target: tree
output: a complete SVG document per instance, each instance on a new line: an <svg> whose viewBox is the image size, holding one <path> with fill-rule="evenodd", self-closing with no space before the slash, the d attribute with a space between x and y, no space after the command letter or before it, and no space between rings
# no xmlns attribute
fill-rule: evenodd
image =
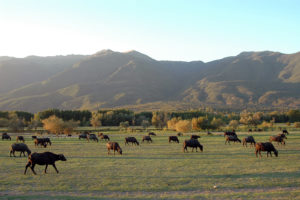
<svg viewBox="0 0 300 200"><path fill-rule="evenodd" d="M300 122L294 122L294 127L296 128L300 128Z"/></svg>
<svg viewBox="0 0 300 200"><path fill-rule="evenodd" d="M0 118L0 127L8 127L9 124L9 120L5 118Z"/></svg>
<svg viewBox="0 0 300 200"><path fill-rule="evenodd" d="M73 120L70 120L63 123L63 133L67 135L72 133L77 126L78 128L79 121L77 122Z"/></svg>
<svg viewBox="0 0 300 200"><path fill-rule="evenodd" d="M182 119L178 118L175 117L173 118L167 122L167 125L168 129L176 130L176 124Z"/></svg>
<svg viewBox="0 0 300 200"><path fill-rule="evenodd" d="M142 125L143 129L148 129L146 128L150 126L150 122L148 120L143 120L141 123L141 127Z"/></svg>
<svg viewBox="0 0 300 200"><path fill-rule="evenodd" d="M93 112L92 115L91 119L90 120L91 125L96 129L98 127L102 125L101 120L101 114L97 112Z"/></svg>
<svg viewBox="0 0 300 200"><path fill-rule="evenodd" d="M50 116L49 118L42 120L43 126L45 130L49 131L49 132L57 135L62 133L64 129L64 121L60 118L59 118L54 115Z"/></svg>
<svg viewBox="0 0 300 200"><path fill-rule="evenodd" d="M177 122L176 125L176 131L181 132L186 132L191 131L192 127L192 124L190 120L181 120Z"/></svg>
<svg viewBox="0 0 300 200"><path fill-rule="evenodd" d="M167 126L167 123L169 118L168 113L164 112L154 112L152 118L152 124L157 128L161 128L161 129L165 126Z"/></svg>
<svg viewBox="0 0 300 200"><path fill-rule="evenodd" d="M234 129L238 129L236 128L240 125L239 124L238 120L231 120L229 124L229 126L233 128Z"/></svg>
<svg viewBox="0 0 300 200"><path fill-rule="evenodd" d="M212 119L211 124L212 128L217 129L218 129L225 124L223 120L219 118L213 118L213 121Z"/></svg>
<svg viewBox="0 0 300 200"><path fill-rule="evenodd" d="M120 128L123 129L127 130L127 129L129 126L129 122L127 121L123 122L120 122Z"/></svg>
<svg viewBox="0 0 300 200"><path fill-rule="evenodd" d="M18 118L17 114L15 112L11 112L10 114L9 112L9 121L8 126L10 130L15 131L23 131L25 126L25 122L22 119Z"/></svg>

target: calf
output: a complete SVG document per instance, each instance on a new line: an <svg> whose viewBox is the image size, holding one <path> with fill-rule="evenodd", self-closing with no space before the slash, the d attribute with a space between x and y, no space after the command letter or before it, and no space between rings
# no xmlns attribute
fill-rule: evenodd
<svg viewBox="0 0 300 200"><path fill-rule="evenodd" d="M134 144L139 145L139 143L135 137L126 137L125 140L125 145L129 143L129 142L133 144L132 145Z"/></svg>
<svg viewBox="0 0 300 200"><path fill-rule="evenodd" d="M3 133L2 136L2 140L11 140L11 135L10 137L7 133Z"/></svg>
<svg viewBox="0 0 300 200"><path fill-rule="evenodd" d="M144 143L145 139L148 143L151 142L152 143L153 142L150 136L143 136L142 142Z"/></svg>
<svg viewBox="0 0 300 200"><path fill-rule="evenodd" d="M25 156L25 152L27 152L27 155L28 157L31 152L27 145L23 143L15 143L11 145L10 154L10 158L12 153L15 158L15 151L21 152L20 153L20 158L23 152L24 158Z"/></svg>
<svg viewBox="0 0 300 200"><path fill-rule="evenodd" d="M182 136L184 135L180 132L176 134L178 135L176 136Z"/></svg>
<svg viewBox="0 0 300 200"><path fill-rule="evenodd" d="M16 142L21 141L22 141L24 144L25 140L23 136L17 136L16 138Z"/></svg>
<svg viewBox="0 0 300 200"><path fill-rule="evenodd" d="M36 139L38 137L36 136L32 136L32 140Z"/></svg>
<svg viewBox="0 0 300 200"><path fill-rule="evenodd" d="M194 149L195 147L196 149L196 153L197 151L198 146L199 148L201 151L201 152L203 151L203 147L199 142L199 141L195 139L191 139L189 140L185 140L183 144L183 152L186 152L184 151L188 152L187 147L193 148L192 149L192 153Z"/></svg>
<svg viewBox="0 0 300 200"><path fill-rule="evenodd" d="M230 141L233 141L234 143L237 142L241 143L241 141L237 136L233 136L229 135L230 136L226 136L225 143L225 144L229 143L230 145Z"/></svg>
<svg viewBox="0 0 300 200"><path fill-rule="evenodd" d="M153 132L148 133L148 136L155 136L157 135Z"/></svg>
<svg viewBox="0 0 300 200"><path fill-rule="evenodd" d="M270 142L276 141L279 146L279 143L281 143L281 146L282 144L285 145L285 143L284 139L286 139L288 138L284 135L286 134L279 134L276 136L270 136L269 141Z"/></svg>
<svg viewBox="0 0 300 200"><path fill-rule="evenodd" d="M101 135L100 138L102 141L104 139L106 141L110 141L110 139L108 135Z"/></svg>
<svg viewBox="0 0 300 200"><path fill-rule="evenodd" d="M237 136L235 132L226 131L228 132L224 132L224 137L227 136Z"/></svg>
<svg viewBox="0 0 300 200"><path fill-rule="evenodd" d="M189 139L195 139L202 138L200 136L196 135L191 135L191 138Z"/></svg>
<svg viewBox="0 0 300 200"><path fill-rule="evenodd" d="M34 143L36 147L40 145L40 146L44 146L45 149L47 147L47 143L45 139L46 138L36 138L34 141Z"/></svg>
<svg viewBox="0 0 300 200"><path fill-rule="evenodd" d="M272 150L277 158L278 154L278 152L275 148L271 142L267 142L265 143L256 143L255 150L256 157L258 157L257 153L258 154L259 152L260 157L262 157L261 155L261 151L267 151L267 158L269 153L272 158Z"/></svg>
<svg viewBox="0 0 300 200"><path fill-rule="evenodd" d="M283 130L282 131L283 134L287 134L288 136L289 132L285 129Z"/></svg>
<svg viewBox="0 0 300 200"><path fill-rule="evenodd" d="M174 142L180 143L179 142L179 140L177 136L169 136L169 143L173 141Z"/></svg>
<svg viewBox="0 0 300 200"><path fill-rule="evenodd" d="M27 164L25 168L24 174L26 174L27 168L30 167L33 173L36 175L36 173L34 170L34 168L36 164L41 165L46 165L44 172L47 173L47 169L48 165L52 165L58 174L59 172L55 166L55 162L59 160L64 161L66 161L67 160L63 154L55 154L51 152L37 153L36 152L34 153L29 155L28 159L29 159Z"/></svg>
<svg viewBox="0 0 300 200"><path fill-rule="evenodd" d="M89 137L90 140L93 140L97 142L99 141L95 134L90 134Z"/></svg>
<svg viewBox="0 0 300 200"><path fill-rule="evenodd" d="M114 151L114 155L115 155L115 151L117 151L121 156L122 154L122 150L118 143L116 142L108 142L106 145L108 152L108 156L110 154L110 150L113 150Z"/></svg>
<svg viewBox="0 0 300 200"><path fill-rule="evenodd" d="M247 136L249 137L243 138L243 146L246 146L247 148L247 143L250 143L251 147L253 145L254 147L256 143L253 136Z"/></svg>

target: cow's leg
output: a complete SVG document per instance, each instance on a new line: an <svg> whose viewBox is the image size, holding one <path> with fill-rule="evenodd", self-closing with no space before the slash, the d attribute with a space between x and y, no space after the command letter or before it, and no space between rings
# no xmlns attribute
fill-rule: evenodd
<svg viewBox="0 0 300 200"><path fill-rule="evenodd" d="M30 163L29 161L25 167L25 169L24 174L26 174L27 168L31 165L31 161Z"/></svg>
<svg viewBox="0 0 300 200"><path fill-rule="evenodd" d="M31 168L32 172L36 175L36 172L34 170L35 164L31 164Z"/></svg>
<svg viewBox="0 0 300 200"><path fill-rule="evenodd" d="M47 163L45 167L44 173L47 173L47 169L48 165Z"/></svg>
<svg viewBox="0 0 300 200"><path fill-rule="evenodd" d="M58 174L59 172L56 167L54 162L52 165L56 171Z"/></svg>

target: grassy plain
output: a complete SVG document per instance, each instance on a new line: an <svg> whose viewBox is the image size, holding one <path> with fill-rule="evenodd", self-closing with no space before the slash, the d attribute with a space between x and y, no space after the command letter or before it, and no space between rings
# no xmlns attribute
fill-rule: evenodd
<svg viewBox="0 0 300 200"><path fill-rule="evenodd" d="M78 140L78 137L66 138L51 137L53 144L48 148L35 148L29 134L25 139L30 149L34 152L50 151L56 153L63 153L68 160L64 162L58 160L57 167L60 173L56 174L55 170L49 165L48 174L43 173L44 166L36 166L36 171L39 175L34 176L30 169L25 176L23 174L27 159L23 157L9 158L9 147L15 140L14 135L11 141L0 141L0 198L5 199L132 199L262 199L300 199L300 133L292 131L288 138L286 146L275 146L279 152L279 157L267 158L265 151L262 158L255 158L253 147L244 147L240 144L225 145L223 136L219 133L215 133L211 136L207 136L203 133L200 142L204 147L204 152L182 153L182 142L189 137L189 133L179 138L181 144L169 144L166 137L175 133L158 132L158 136L153 137L154 143L137 146L124 146L124 137L131 135L136 137L140 141L145 133L130 133L108 132L111 140L119 142L124 151L123 155L108 155L104 140L97 143ZM253 134L257 141L268 141L269 136L279 132L262 132ZM238 133L240 140L249 133Z"/></svg>

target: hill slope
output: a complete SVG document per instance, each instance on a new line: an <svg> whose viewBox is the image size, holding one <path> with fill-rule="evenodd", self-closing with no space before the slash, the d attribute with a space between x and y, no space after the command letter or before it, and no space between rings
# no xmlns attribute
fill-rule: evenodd
<svg viewBox="0 0 300 200"><path fill-rule="evenodd" d="M240 106L300 106L300 96L298 92L300 88L300 53L287 55L276 52L244 52L236 56L205 63L199 61L191 62L157 61L144 54L134 51L122 53L109 50L104 50L90 56L52 57L43 58L37 57L39 62L28 61L29 57L22 59L15 59L7 57L0 59L0 75L5 81L0 80L0 110L14 110L37 111L49 108L72 109L95 109L106 107L118 107L127 106L133 108L141 107L145 109L173 104L175 108L180 105L188 105L189 108L201 105L212 105L232 107ZM11 77L16 81L14 85L10 83ZM19 73L9 71L10 67ZM34 72L32 75L28 70Z"/></svg>

